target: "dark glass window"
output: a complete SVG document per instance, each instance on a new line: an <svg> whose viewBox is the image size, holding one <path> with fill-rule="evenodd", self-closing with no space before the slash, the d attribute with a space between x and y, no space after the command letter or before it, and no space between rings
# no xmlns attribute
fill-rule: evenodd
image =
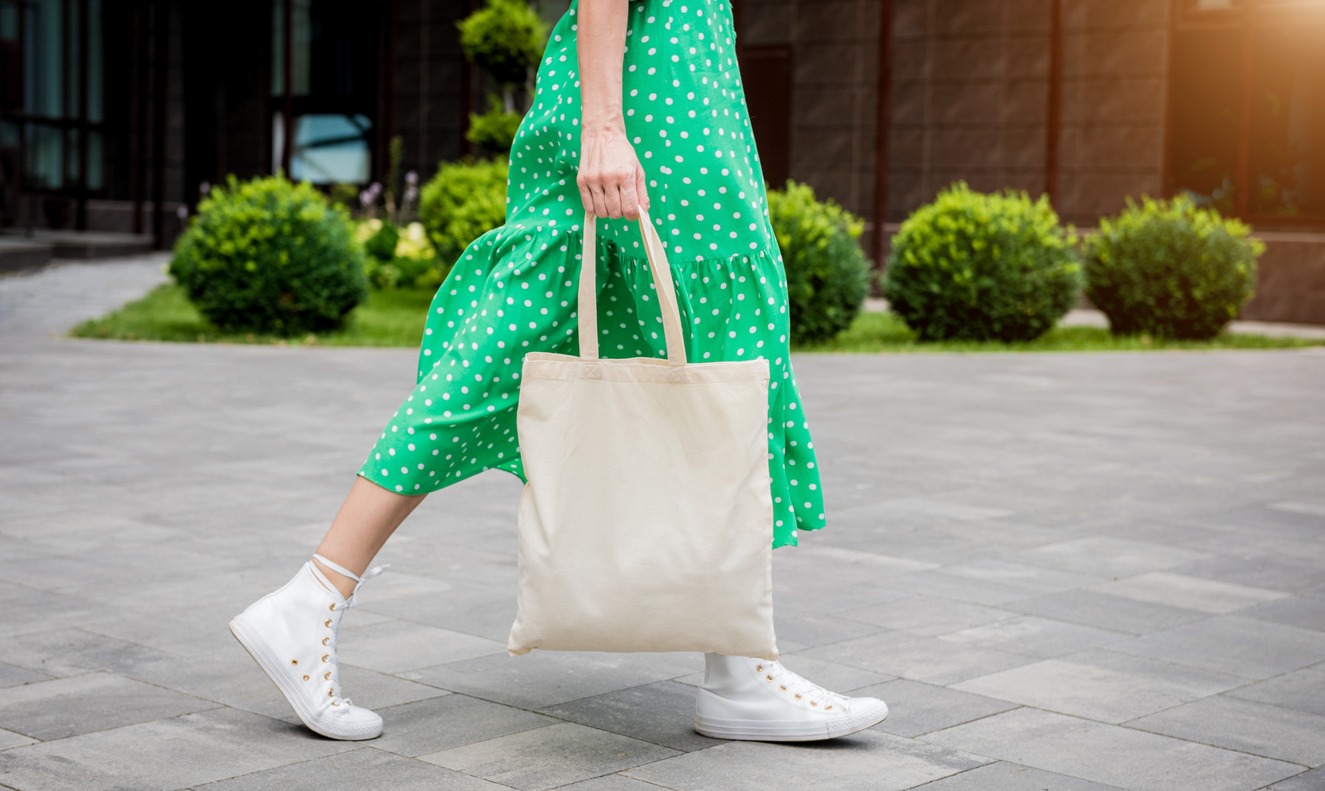
<svg viewBox="0 0 1325 791"><path fill-rule="evenodd" d="M1318 226L1325 222L1325 0L1182 0L1175 15L1170 91L1169 174L1174 191L1186 191L1225 212L1255 220Z"/></svg>

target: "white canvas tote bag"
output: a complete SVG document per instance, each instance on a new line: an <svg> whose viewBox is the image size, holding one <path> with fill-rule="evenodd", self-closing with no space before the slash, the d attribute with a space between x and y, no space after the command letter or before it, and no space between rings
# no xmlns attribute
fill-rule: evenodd
<svg viewBox="0 0 1325 791"><path fill-rule="evenodd" d="M767 359L688 363L672 277L663 243L646 212L640 211L639 224L663 321L667 358L599 358L598 343L595 217L586 212L578 300L580 356L538 351L524 355L516 428L527 480L518 503L517 614L509 634L508 651L513 657L535 649L628 652L704 651L777 659L772 610L771 552L773 515L768 458L768 394L770 371Z"/></svg>

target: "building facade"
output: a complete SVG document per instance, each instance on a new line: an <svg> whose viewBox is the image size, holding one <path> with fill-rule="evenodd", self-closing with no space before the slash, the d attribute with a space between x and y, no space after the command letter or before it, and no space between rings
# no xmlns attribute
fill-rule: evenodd
<svg viewBox="0 0 1325 791"><path fill-rule="evenodd" d="M737 27L737 50L767 182L776 187L790 176L867 219L866 247L882 267L889 234L908 213L958 178L983 191L1010 187L1048 194L1064 219L1088 228L1136 195L1170 195L1182 189L1252 224L1269 245L1248 317L1325 323L1325 46L1325 0L730 0ZM470 151L463 137L469 111L484 109L484 83L460 55L456 25L480 0L236 0L223 4L162 0L0 0L0 225L147 232L164 248L179 230L178 207L194 204L201 184L283 170L297 177L324 183L381 179L392 135L403 138L406 167L424 172ZM570 0L539 0L539 11L552 23Z"/></svg>

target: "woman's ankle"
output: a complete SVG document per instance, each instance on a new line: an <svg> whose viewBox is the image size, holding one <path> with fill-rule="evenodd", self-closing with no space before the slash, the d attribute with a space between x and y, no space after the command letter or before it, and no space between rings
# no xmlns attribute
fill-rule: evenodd
<svg viewBox="0 0 1325 791"><path fill-rule="evenodd" d="M343 598L349 598L353 593L357 584L355 580L329 567L316 558L311 560L324 577L332 583Z"/></svg>

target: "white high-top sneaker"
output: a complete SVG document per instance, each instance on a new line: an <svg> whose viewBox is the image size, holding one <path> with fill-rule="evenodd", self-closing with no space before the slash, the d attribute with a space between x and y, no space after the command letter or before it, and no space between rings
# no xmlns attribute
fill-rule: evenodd
<svg viewBox="0 0 1325 791"><path fill-rule="evenodd" d="M803 741L827 739L854 733L877 724L888 716L888 707L884 701L871 697L848 697L814 684L774 661L751 657L728 656L711 652L706 654L705 678L697 693L694 728L699 733L713 738L762 741Z"/></svg>
<svg viewBox="0 0 1325 791"><path fill-rule="evenodd" d="M310 559L286 585L255 602L229 622L231 632L283 694L305 725L315 732L332 739L351 740L370 739L381 735L383 720L375 712L353 704L349 698L341 696L336 649L337 631L343 612L352 606L363 582L381 573L386 565L369 569L361 578L315 553L317 561L357 582L354 592L347 600Z"/></svg>

